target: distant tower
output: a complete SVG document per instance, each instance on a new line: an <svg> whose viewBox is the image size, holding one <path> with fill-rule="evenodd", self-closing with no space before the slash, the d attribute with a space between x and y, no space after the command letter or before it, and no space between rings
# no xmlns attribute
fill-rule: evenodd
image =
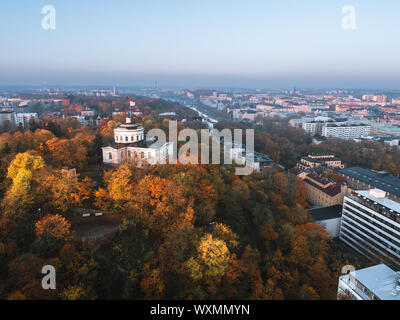
<svg viewBox="0 0 400 320"><path fill-rule="evenodd" d="M158 90L157 80L155 80L155 90Z"/></svg>

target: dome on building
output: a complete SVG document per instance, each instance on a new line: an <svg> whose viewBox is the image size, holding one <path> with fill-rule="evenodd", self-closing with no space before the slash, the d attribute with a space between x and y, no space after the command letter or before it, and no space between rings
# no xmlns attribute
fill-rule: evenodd
<svg viewBox="0 0 400 320"><path fill-rule="evenodd" d="M141 125L132 124L130 118L126 118L126 123L121 125L114 129L114 135L116 144L117 143L128 144L137 142L145 140L144 139L144 129Z"/></svg>

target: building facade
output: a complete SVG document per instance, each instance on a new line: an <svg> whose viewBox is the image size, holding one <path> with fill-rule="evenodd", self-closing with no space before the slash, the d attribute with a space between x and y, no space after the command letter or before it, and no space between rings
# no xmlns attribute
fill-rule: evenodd
<svg viewBox="0 0 400 320"><path fill-rule="evenodd" d="M344 167L340 158L336 157L332 154L321 154L319 155L309 155L305 157L302 157L300 161L297 165L297 167L303 170L308 170L313 169L320 166L325 166L326 168L335 169L343 169Z"/></svg>
<svg viewBox="0 0 400 320"><path fill-rule="evenodd" d="M38 114L36 113L16 113L15 116L15 123L18 127L20 124L23 128L24 127L28 125L30 120L34 120L34 121L38 120Z"/></svg>
<svg viewBox="0 0 400 320"><path fill-rule="evenodd" d="M342 211L342 205L336 205L334 206L326 207L310 209L308 212L312 220L316 223L322 226L331 236L335 238L339 237L340 224Z"/></svg>
<svg viewBox="0 0 400 320"><path fill-rule="evenodd" d="M14 112L10 110L3 110L5 111L0 111L0 124L6 121L10 121L8 122L13 123L15 122L15 119Z"/></svg>
<svg viewBox="0 0 400 320"><path fill-rule="evenodd" d="M367 125L327 125L322 128L322 136L327 137L333 137L348 140L369 136L371 133L371 126Z"/></svg>
<svg viewBox="0 0 400 320"><path fill-rule="evenodd" d="M145 139L143 127L132 123L130 118L127 118L125 123L114 129L114 143L110 146L104 147L102 148L103 156L103 163L118 165L125 161L140 164L147 163L153 165L162 162L166 162L173 153L173 142L147 141Z"/></svg>
<svg viewBox="0 0 400 320"><path fill-rule="evenodd" d="M337 205L341 205L343 202L343 198L346 193L347 189L346 185L337 184L326 179L314 172L312 172L305 177L304 180L307 192L307 197L308 201L315 205L319 206L326 207Z"/></svg>
<svg viewBox="0 0 400 320"><path fill-rule="evenodd" d="M386 192L378 189L372 189L370 190L361 190L348 193L344 198L342 215L339 238L345 243L364 256L371 259L378 259L400 268L400 204L386 197Z"/></svg>

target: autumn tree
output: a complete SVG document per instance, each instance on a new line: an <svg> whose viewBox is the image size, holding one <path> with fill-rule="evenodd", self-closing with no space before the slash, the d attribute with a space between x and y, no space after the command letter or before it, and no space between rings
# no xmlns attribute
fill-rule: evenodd
<svg viewBox="0 0 400 320"><path fill-rule="evenodd" d="M48 161L52 163L57 167L61 167L65 166L74 168L83 169L87 164L87 160L86 156L87 152L87 148L81 143L78 140L70 139L53 138L53 139L47 141L46 146L50 153Z"/></svg>
<svg viewBox="0 0 400 320"><path fill-rule="evenodd" d="M196 254L189 259L186 263L186 268L189 275L193 281L205 286L205 289L212 297L216 292L222 278L228 269L230 257L230 253L225 241L218 239L214 239L211 234L206 234L200 241L198 245Z"/></svg>
<svg viewBox="0 0 400 320"><path fill-rule="evenodd" d="M21 218L28 218L26 215L32 208L34 201L32 194L30 193L31 189L31 179L34 171L43 167L44 165L44 161L40 156L29 153L25 153L21 154L17 154L15 158L11 163L8 169L7 177L12 180L12 184L8 190L5 197L2 202L3 215L7 217L11 217L16 219Z"/></svg>
<svg viewBox="0 0 400 320"><path fill-rule="evenodd" d="M36 232L37 236L42 237L51 237L57 239L61 239L61 240L65 239L69 236L70 232L70 228L71 226L69 222L63 217L57 214L53 215L48 215L46 216L35 224Z"/></svg>
<svg viewBox="0 0 400 320"><path fill-rule="evenodd" d="M61 247L64 241L65 241L69 238L71 225L65 218L60 215L56 214L54 215L48 215L44 217L40 220L36 222L35 227L37 238L35 241L34 246L36 250L41 256L46 257L51 257L57 254Z"/></svg>
<svg viewBox="0 0 400 320"><path fill-rule="evenodd" d="M33 180L34 182L34 188L36 195L36 200L41 206L44 212L48 212L57 211L65 215L72 207L80 207L85 204L89 207L93 189L93 183L90 178L86 177L81 181L79 181L79 176L74 171L64 170L44 170L41 172L38 171Z"/></svg>
<svg viewBox="0 0 400 320"><path fill-rule="evenodd" d="M105 188L100 188L94 193L95 199L95 205L99 208L103 210L112 210L118 212L122 212L127 209L128 204L133 198L134 194L133 175L132 166L126 163L120 166L115 170L104 173Z"/></svg>

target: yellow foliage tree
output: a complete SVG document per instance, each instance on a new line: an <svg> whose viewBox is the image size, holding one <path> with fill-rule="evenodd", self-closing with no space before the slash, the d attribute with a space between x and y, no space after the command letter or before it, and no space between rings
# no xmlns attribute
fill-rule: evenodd
<svg viewBox="0 0 400 320"><path fill-rule="evenodd" d="M187 264L191 277L195 280L215 278L222 278L227 270L229 265L230 253L228 248L223 240L213 238L211 234L207 234L201 239L197 249L197 253L195 257L190 258Z"/></svg>
<svg viewBox="0 0 400 320"><path fill-rule="evenodd" d="M22 170L23 175L30 179L34 171L45 166L44 161L41 156L31 154L27 152L17 154L15 158L11 163L8 169L7 177L14 180ZM22 174L19 178L21 179Z"/></svg>

